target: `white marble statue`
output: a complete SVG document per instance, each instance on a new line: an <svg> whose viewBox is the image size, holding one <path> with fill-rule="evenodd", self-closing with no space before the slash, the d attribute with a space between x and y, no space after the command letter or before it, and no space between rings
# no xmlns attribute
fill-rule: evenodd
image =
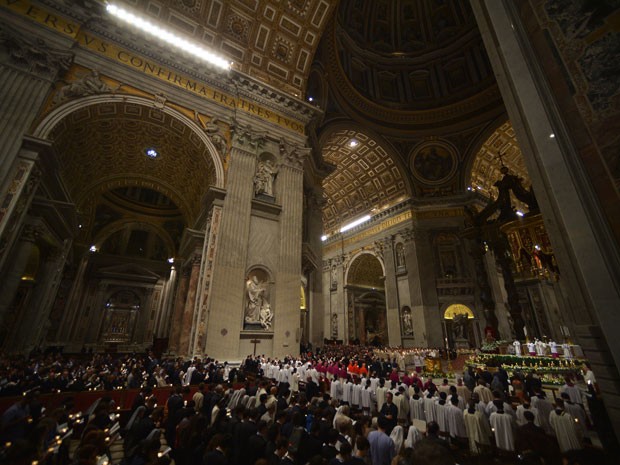
<svg viewBox="0 0 620 465"><path fill-rule="evenodd" d="M269 302L267 301L265 296L266 290L266 283L262 282L259 282L258 277L254 274L246 283L246 288L248 299L248 301L245 313L245 322L252 324L260 324L261 310L264 306L269 306Z"/></svg>
<svg viewBox="0 0 620 465"><path fill-rule="evenodd" d="M272 324L273 314L269 303L265 302L262 306L260 310L260 323L263 328L267 330L271 329Z"/></svg>
<svg viewBox="0 0 620 465"><path fill-rule="evenodd" d="M265 161L259 161L256 173L254 177L254 183L255 195L262 194L273 196L273 183L278 170L274 163L270 159Z"/></svg>
<svg viewBox="0 0 620 465"><path fill-rule="evenodd" d="M413 333L413 327L411 314L409 311L405 311L402 315L403 325L403 330L405 335L412 335Z"/></svg>

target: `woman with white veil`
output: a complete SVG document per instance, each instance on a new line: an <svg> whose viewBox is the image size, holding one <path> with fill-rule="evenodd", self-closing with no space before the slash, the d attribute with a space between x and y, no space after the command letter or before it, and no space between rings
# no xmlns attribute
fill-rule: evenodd
<svg viewBox="0 0 620 465"><path fill-rule="evenodd" d="M402 447L404 440L404 431L402 426L398 425L393 428L390 437L394 443L394 447L395 455L398 455Z"/></svg>
<svg viewBox="0 0 620 465"><path fill-rule="evenodd" d="M405 448L415 448L416 443L423 439L423 435L420 432L415 425L411 425L409 428L406 440L404 441Z"/></svg>

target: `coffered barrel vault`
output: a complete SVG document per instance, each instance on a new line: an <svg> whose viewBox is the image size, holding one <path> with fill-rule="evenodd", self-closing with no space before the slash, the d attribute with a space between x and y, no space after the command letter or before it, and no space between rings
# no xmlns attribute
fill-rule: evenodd
<svg viewBox="0 0 620 465"><path fill-rule="evenodd" d="M618 7L583 1L578 6L547 0L500 2L493 0L119 0L112 3L169 32L170 43L111 14L99 0L0 0L0 296L0 346L24 354L35 347L60 346L68 353L84 349L157 352L177 356L205 355L236 362L255 351L276 358L334 341L474 349L488 337L508 339L529 335L577 342L592 361L614 426L620 425L618 355L620 248L617 156L618 86L611 78L615 65ZM187 47L187 42L224 58L231 68L211 66ZM447 309L465 309L468 317L457 332Z"/></svg>

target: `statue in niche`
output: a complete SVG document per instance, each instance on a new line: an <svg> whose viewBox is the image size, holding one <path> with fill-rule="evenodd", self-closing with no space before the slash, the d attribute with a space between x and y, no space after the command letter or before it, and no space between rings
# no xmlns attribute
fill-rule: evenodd
<svg viewBox="0 0 620 465"><path fill-rule="evenodd" d="M337 289L338 285L337 274L337 270L335 266L331 268L331 273L330 278L331 276L331 289Z"/></svg>
<svg viewBox="0 0 620 465"><path fill-rule="evenodd" d="M273 312L272 311L269 303L264 303L260 310L260 323L263 328L267 330L271 328L273 316Z"/></svg>
<svg viewBox="0 0 620 465"><path fill-rule="evenodd" d="M338 314L334 313L331 318L331 330L332 338L335 339L338 337Z"/></svg>
<svg viewBox="0 0 620 465"><path fill-rule="evenodd" d="M411 313L408 309L404 310L402 315L403 329L404 335L408 336L413 335L413 325Z"/></svg>
<svg viewBox="0 0 620 465"><path fill-rule="evenodd" d="M396 261L397 267L401 268L405 268L405 255L404 248L403 244L399 243L396 247Z"/></svg>
<svg viewBox="0 0 620 465"><path fill-rule="evenodd" d="M259 324L265 329L270 329L273 317L273 312L267 299L267 289L268 283L259 281L258 277L254 274L246 283L246 288L248 300L244 320L248 324Z"/></svg>
<svg viewBox="0 0 620 465"><path fill-rule="evenodd" d="M455 339L467 339L467 332L468 314L458 314L453 316L452 325L453 335Z"/></svg>
<svg viewBox="0 0 620 465"><path fill-rule="evenodd" d="M259 161L256 173L254 177L254 185L255 195L263 194L273 197L273 183L278 171L274 163L270 160L262 160Z"/></svg>

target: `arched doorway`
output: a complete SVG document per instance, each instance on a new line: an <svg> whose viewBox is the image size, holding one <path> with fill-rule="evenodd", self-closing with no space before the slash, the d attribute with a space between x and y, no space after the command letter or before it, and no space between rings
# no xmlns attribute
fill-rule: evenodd
<svg viewBox="0 0 620 465"><path fill-rule="evenodd" d="M349 269L346 286L347 300L347 320L349 341L364 344L386 345L388 340L384 280L384 274L381 262L372 254L364 253L354 259Z"/></svg>
<svg viewBox="0 0 620 465"><path fill-rule="evenodd" d="M477 346L476 339L475 325L474 323L475 317L472 310L464 304L453 304L448 306L444 312L444 325L449 346L456 349L466 349Z"/></svg>

